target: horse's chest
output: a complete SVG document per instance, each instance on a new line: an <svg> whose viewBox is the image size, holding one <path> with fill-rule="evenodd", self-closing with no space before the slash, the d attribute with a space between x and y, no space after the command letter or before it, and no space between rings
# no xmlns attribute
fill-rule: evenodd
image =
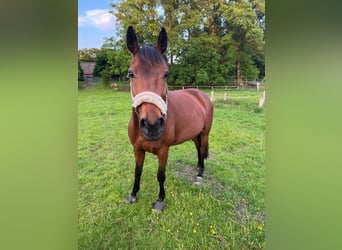
<svg viewBox="0 0 342 250"><path fill-rule="evenodd" d="M146 141L144 140L141 144L142 147L144 151L146 151L154 154L158 154L158 152L161 146L161 143L159 141L153 142L155 141Z"/></svg>

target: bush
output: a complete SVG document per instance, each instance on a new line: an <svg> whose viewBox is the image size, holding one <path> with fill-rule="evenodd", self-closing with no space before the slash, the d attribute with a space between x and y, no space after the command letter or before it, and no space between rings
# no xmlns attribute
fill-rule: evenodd
<svg viewBox="0 0 342 250"><path fill-rule="evenodd" d="M209 80L209 78L207 72L203 69L199 69L196 73L196 84L204 84L208 82Z"/></svg>
<svg viewBox="0 0 342 250"><path fill-rule="evenodd" d="M105 85L109 85L111 77L110 70L107 68L105 69L101 72L102 81Z"/></svg>

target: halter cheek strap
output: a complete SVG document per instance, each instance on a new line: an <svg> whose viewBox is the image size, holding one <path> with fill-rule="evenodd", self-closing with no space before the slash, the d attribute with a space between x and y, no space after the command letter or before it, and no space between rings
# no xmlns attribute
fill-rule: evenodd
<svg viewBox="0 0 342 250"><path fill-rule="evenodd" d="M168 92L166 92L166 101L163 100L160 96L153 92L149 91L145 91L140 93L133 97L132 90L131 88L131 95L133 102L132 107L135 109L140 105L145 102L153 104L157 106L160 110L162 114L162 115L166 117L167 111L167 104Z"/></svg>

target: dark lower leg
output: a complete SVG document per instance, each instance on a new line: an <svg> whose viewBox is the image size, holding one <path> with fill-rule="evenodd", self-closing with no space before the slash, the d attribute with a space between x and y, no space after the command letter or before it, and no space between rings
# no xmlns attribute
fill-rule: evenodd
<svg viewBox="0 0 342 250"><path fill-rule="evenodd" d="M164 183L165 179L165 168L163 167L164 168L159 167L157 177L159 183L160 189L159 193L158 200L152 204L155 211L160 211L164 210L165 207L165 203L163 201L165 197Z"/></svg>
<svg viewBox="0 0 342 250"><path fill-rule="evenodd" d="M157 177L159 183L160 189L158 197L159 199L157 200L162 201L163 201L165 197L165 191L164 187L165 177L165 168L161 167L159 167Z"/></svg>
<svg viewBox="0 0 342 250"><path fill-rule="evenodd" d="M204 167L204 159L208 157L208 135L202 134L203 135L199 135L200 143L199 142L198 153L198 163L199 171L197 176L202 177L203 177Z"/></svg>
<svg viewBox="0 0 342 250"><path fill-rule="evenodd" d="M200 163L202 162L201 159L201 154L200 150L201 144L201 136L199 135L192 140L194 141L197 151L198 159L198 163L197 165L199 169L202 164Z"/></svg>
<svg viewBox="0 0 342 250"><path fill-rule="evenodd" d="M158 200L152 204L155 211L161 211L165 208L165 204L163 201L165 197L165 191L164 187L165 177L165 169L167 161L168 155L168 147L164 147L160 149L158 156L158 166L157 181L158 179L160 189L159 190Z"/></svg>
<svg viewBox="0 0 342 250"><path fill-rule="evenodd" d="M205 146L201 146L199 150L198 148L198 165L199 171L197 176L202 177L203 177L204 167L204 159L207 158L208 154L208 147L206 144Z"/></svg>
<svg viewBox="0 0 342 250"><path fill-rule="evenodd" d="M203 177L204 167L204 159L203 155L199 154L198 159L198 165L199 171L197 176L199 177Z"/></svg>
<svg viewBox="0 0 342 250"><path fill-rule="evenodd" d="M142 171L142 167L137 164L139 163L136 163L135 172L135 177L133 189L131 195L136 196L136 195L140 188L140 182Z"/></svg>
<svg viewBox="0 0 342 250"><path fill-rule="evenodd" d="M145 152L137 149L134 150L134 151L136 163L135 168L135 178L133 187L132 192L128 197L127 200L130 203L135 203L137 200L136 195L140 188L140 182L143 166L145 154Z"/></svg>

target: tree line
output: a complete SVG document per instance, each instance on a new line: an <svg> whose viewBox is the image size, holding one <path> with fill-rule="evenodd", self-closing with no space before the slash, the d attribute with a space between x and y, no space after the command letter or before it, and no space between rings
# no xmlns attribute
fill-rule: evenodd
<svg viewBox="0 0 342 250"><path fill-rule="evenodd" d="M154 0L150 1L144 0L127 0L111 4L111 12L116 18L116 37L107 38L100 49L88 49L79 51L79 60L92 60L96 62L94 74L103 77L114 77L124 80L129 66L130 56L125 44L125 35L127 27L132 25L136 32L140 44L154 44L161 27L165 27L169 37L167 55L170 68L169 83L181 85L211 85L242 84L243 80L261 79L265 77L265 69L264 54L265 40L264 36L265 28L265 0L237 0L233 1L215 0Z"/></svg>

